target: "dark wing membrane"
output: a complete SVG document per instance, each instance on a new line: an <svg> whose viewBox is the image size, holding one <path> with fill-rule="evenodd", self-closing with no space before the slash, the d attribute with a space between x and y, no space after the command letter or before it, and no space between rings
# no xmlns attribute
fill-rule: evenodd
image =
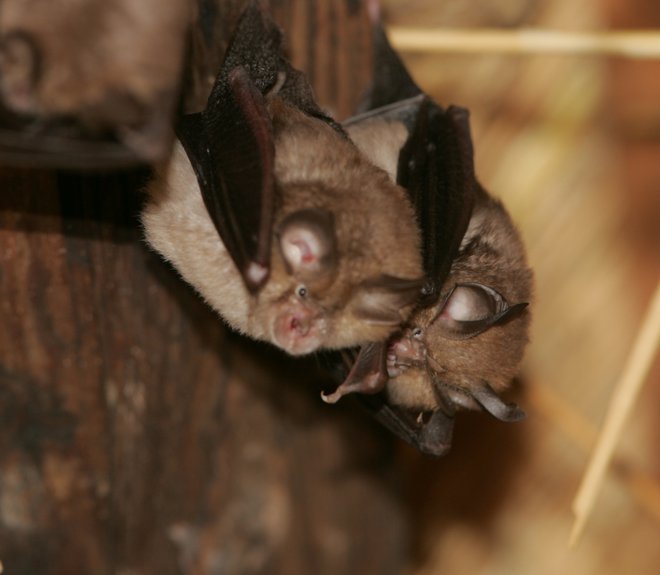
<svg viewBox="0 0 660 575"><path fill-rule="evenodd" d="M347 121L346 125L375 118L403 122L410 134L400 153L396 181L406 189L414 206L422 235L423 259L427 281L421 306L435 303L469 224L477 185L474 171L472 143L467 110L453 106L445 110L422 93L389 43L381 26L378 22L374 28L375 65L373 86L361 107L361 114ZM444 455L450 448L454 423L453 415L440 409L420 421L402 409L390 406L385 395L381 393L374 395L360 395L358 399L372 415L394 434L424 453L436 456ZM360 390L359 377L384 385L388 374L376 361L367 361L371 356L362 348L359 355L352 354L352 362L346 360L335 366L335 378L342 382L333 395L338 396Z"/></svg>
<svg viewBox="0 0 660 575"><path fill-rule="evenodd" d="M274 202L274 150L271 124L262 95L242 67L236 67L228 76L227 81L217 82L210 96L207 108L201 113L184 117L178 126L177 133L195 170L206 207L224 244L241 272L248 289L255 291L264 284L268 276Z"/></svg>
<svg viewBox="0 0 660 575"><path fill-rule="evenodd" d="M323 112L314 99L312 88L304 74L292 67L284 55L282 45L282 32L275 24L260 8L256 0L250 0L234 34L223 63L219 79L221 83L226 83L232 70L238 67L243 67L258 90L265 95L276 89L278 97L309 115L321 119L343 133L340 126Z"/></svg>
<svg viewBox="0 0 660 575"><path fill-rule="evenodd" d="M269 92L278 81L278 74L283 71L280 64L281 55L282 35L280 30L260 10L256 1L251 0L247 5L239 21L226 53L216 84L227 84L230 72L236 68L241 67L245 69L257 89L263 94Z"/></svg>
<svg viewBox="0 0 660 575"><path fill-rule="evenodd" d="M409 138L400 153L397 180L407 191L414 205L422 234L424 268L429 282L424 292L429 304L434 303L458 250L471 216L476 188L471 137L467 110L453 106L444 110L427 97L420 105L415 123Z"/></svg>
<svg viewBox="0 0 660 575"><path fill-rule="evenodd" d="M387 402L384 393L374 393L375 388L364 393L353 394L351 399L358 402L367 412L392 433L421 452L433 456L441 456L447 453L451 446L454 423L454 418L450 410L442 410L419 417L400 408L390 406ZM349 387L361 386L360 379L366 377L376 381L381 375L386 378L386 368L382 366L381 354L387 350L384 344L370 344L359 349L343 350L339 352L321 352L316 355L317 360L334 381L344 382L331 393L327 390L323 390L323 397L332 404L334 394L338 394L338 398L354 391ZM378 389L386 382L379 379Z"/></svg>
<svg viewBox="0 0 660 575"><path fill-rule="evenodd" d="M445 110L424 94L413 80L398 54L392 47L380 22L375 22L373 29L374 61L374 79L368 94L361 106L362 114L349 120L347 125L373 118L403 122L409 132L409 138L400 153L396 181L406 189L415 208L422 236L424 268L428 279L426 304L433 303L446 276L467 228L473 207L476 182L474 172L472 144L467 110L453 106Z"/></svg>
<svg viewBox="0 0 660 575"><path fill-rule="evenodd" d="M371 110L384 107L419 95L423 93L414 81L397 53L392 47L380 22L376 22L373 27L373 42L374 59L373 82L365 97L358 108L358 114Z"/></svg>
<svg viewBox="0 0 660 575"><path fill-rule="evenodd" d="M282 53L282 34L278 27L261 10L256 1L250 1L241 17L204 110L200 113L184 117L178 124L177 133L195 170L206 206L219 234L241 273L249 290L255 292L266 282L268 275L275 197L274 174L274 147L271 120L264 100L271 92L306 113L324 120L342 133L342 129L332 120L325 116L314 100L311 88L305 76L291 66Z"/></svg>
<svg viewBox="0 0 660 575"><path fill-rule="evenodd" d="M454 417L440 409L430 414L425 414L426 419L421 421L416 417L402 409L392 407L380 396L359 395L357 398L361 405L380 423L392 433L424 454L438 457L446 454L451 446L454 424Z"/></svg>
<svg viewBox="0 0 660 575"><path fill-rule="evenodd" d="M357 402L373 417L389 431L399 438L423 453L433 456L442 456L450 450L454 424L454 416L443 409L421 418L400 408L390 406L387 402L384 393L375 393L371 392L352 394L351 399ZM333 403L333 394L338 393L339 397L354 391L341 386L361 386L360 377L377 378L381 374L386 378L386 369L382 367L380 355L384 348L384 344L372 344L359 349L343 350L339 352L321 352L315 355L322 368L331 376L332 380L344 382L332 393L324 389L323 397Z"/></svg>

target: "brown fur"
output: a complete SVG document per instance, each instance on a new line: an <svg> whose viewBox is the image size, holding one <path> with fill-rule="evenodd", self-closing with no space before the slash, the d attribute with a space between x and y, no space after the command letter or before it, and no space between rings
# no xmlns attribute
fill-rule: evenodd
<svg viewBox="0 0 660 575"><path fill-rule="evenodd" d="M390 380L387 386L387 392L391 402L420 410L433 410L439 407L438 392L445 386L464 391L470 396L470 391L486 383L497 392L506 388L518 370L528 338L530 315L528 310L504 325L496 325L469 339L452 339L445 337L438 322L433 322L439 312L438 307L418 311L409 322L411 329L417 327L423 330L419 344L427 356ZM470 224L443 288L443 293L448 293L456 283L475 282L495 288L511 305L530 301L532 294L532 274L527 264L523 246L518 233L502 204L480 190Z"/></svg>
<svg viewBox="0 0 660 575"><path fill-rule="evenodd" d="M336 230L338 267L331 279L325 278L321 285L309 284L310 304L323 314L321 347L336 348L385 339L397 326L361 321L355 315L364 282L386 275L412 279L421 277L420 245L413 210L402 189L392 183L387 174L367 161L354 145L324 122L311 118L274 97L269 104L275 136L275 174L277 190L277 204L274 227L276 237L283 218L297 210L312 208L325 209L333 214ZM298 282L287 268L277 241L273 242L270 279L256 297L250 296L206 212L193 171L181 147L177 146L170 164L148 189L150 201L143 215L147 241L177 268L184 278L195 287L232 327L257 339L273 341L273 316L278 309L295 299ZM412 301L400 308L400 320L404 321L412 308Z"/></svg>
<svg viewBox="0 0 660 575"><path fill-rule="evenodd" d="M408 131L402 122L392 121L385 121L378 119L371 119L351 124L346 128L353 141L367 158L376 165L387 171L392 181L396 181L397 166L399 153L409 135Z"/></svg>

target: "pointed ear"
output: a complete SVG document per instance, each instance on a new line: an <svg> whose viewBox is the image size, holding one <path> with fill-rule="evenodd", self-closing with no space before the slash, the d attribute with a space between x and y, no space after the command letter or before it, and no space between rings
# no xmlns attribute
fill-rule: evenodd
<svg viewBox="0 0 660 575"><path fill-rule="evenodd" d="M274 207L274 144L271 122L263 96L250 77L246 69L240 66L219 75L204 112L183 117L177 128L177 134L195 171L206 208L224 244L241 273L246 285L251 292L255 292L267 281L270 264L270 252Z"/></svg>
<svg viewBox="0 0 660 575"><path fill-rule="evenodd" d="M424 282L422 278L416 279L407 279L384 275L376 279L365 282L357 287L348 304L349 308L355 317L368 323L386 325L398 325L407 319L407 312L410 306L419 299Z"/></svg>
<svg viewBox="0 0 660 575"><path fill-rule="evenodd" d="M337 253L334 217L331 212L321 209L304 209L289 214L280 224L279 239L280 249L288 269L294 275L304 280L311 280L332 272L337 266Z"/></svg>

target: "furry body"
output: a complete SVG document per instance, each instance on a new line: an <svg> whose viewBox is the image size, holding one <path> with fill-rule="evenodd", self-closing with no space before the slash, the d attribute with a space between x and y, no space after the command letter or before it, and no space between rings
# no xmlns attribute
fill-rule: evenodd
<svg viewBox="0 0 660 575"><path fill-rule="evenodd" d="M384 276L415 280L422 276L419 237L412 209L402 189L393 184L385 172L371 164L350 141L324 122L308 116L273 95L267 103L274 131L276 198L274 233L277 238L286 217L300 210L320 210L332 214L335 241L332 257L336 262L330 271L301 281L283 256L280 242L273 242L271 257L271 276L261 291L254 295L249 293L206 212L194 174L182 149L178 145L169 164L147 191L150 199L143 215L143 222L148 242L177 268L183 277L196 288L232 327L254 338L273 342L291 353L307 353L319 348L338 348L386 339L411 312L416 296L414 290L408 295L388 294L388 289L372 289ZM290 345L277 334L277 316L299 300L297 290L303 282L307 291L306 301L317 320L318 335L302 346ZM373 320L364 309L381 306L397 313L386 320Z"/></svg>

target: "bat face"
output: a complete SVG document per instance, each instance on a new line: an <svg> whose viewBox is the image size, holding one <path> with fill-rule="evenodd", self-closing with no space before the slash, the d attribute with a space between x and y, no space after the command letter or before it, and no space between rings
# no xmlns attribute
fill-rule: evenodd
<svg viewBox="0 0 660 575"><path fill-rule="evenodd" d="M388 338L409 315L420 293L422 272L419 239L413 211L404 191L390 180L387 174L366 160L352 142L327 125L274 98L268 105L272 120L275 148L275 209L269 278L256 293L249 292L207 213L191 165L182 149L178 147L168 168L147 190L150 199L142 218L148 242L177 268L183 277L195 287L232 327L254 338L271 342L294 356L325 348L340 348Z"/></svg>
<svg viewBox="0 0 660 575"><path fill-rule="evenodd" d="M332 366L338 386L321 397L331 404L348 394L359 393L360 402L388 429L426 454L437 456L445 454L451 446L455 412L459 409L484 409L501 420L514 421L525 415L516 405L504 403L497 394L507 386L517 370L526 344L529 319L527 304L531 294L531 272L527 266L520 238L503 207L479 187L474 170L474 152L467 110L457 106L441 107L420 89L389 42L380 21L377 1L368 3L373 24L374 68L372 85L360 107L360 114L348 120L344 126L365 155L405 188L415 209L422 240L425 281L415 312L391 340L362 347L357 355L336 357Z"/></svg>
<svg viewBox="0 0 660 575"><path fill-rule="evenodd" d="M389 400L394 404L423 411L445 410L452 414L456 408L485 409L500 419L514 419L521 415L519 411L503 403L496 394L506 388L518 369L528 337L529 315L525 304L531 297L531 273L526 263L523 248L518 234L501 204L481 191L466 234L443 287L438 304L415 313L400 336L391 342L388 352L388 372L390 379L386 387Z"/></svg>

